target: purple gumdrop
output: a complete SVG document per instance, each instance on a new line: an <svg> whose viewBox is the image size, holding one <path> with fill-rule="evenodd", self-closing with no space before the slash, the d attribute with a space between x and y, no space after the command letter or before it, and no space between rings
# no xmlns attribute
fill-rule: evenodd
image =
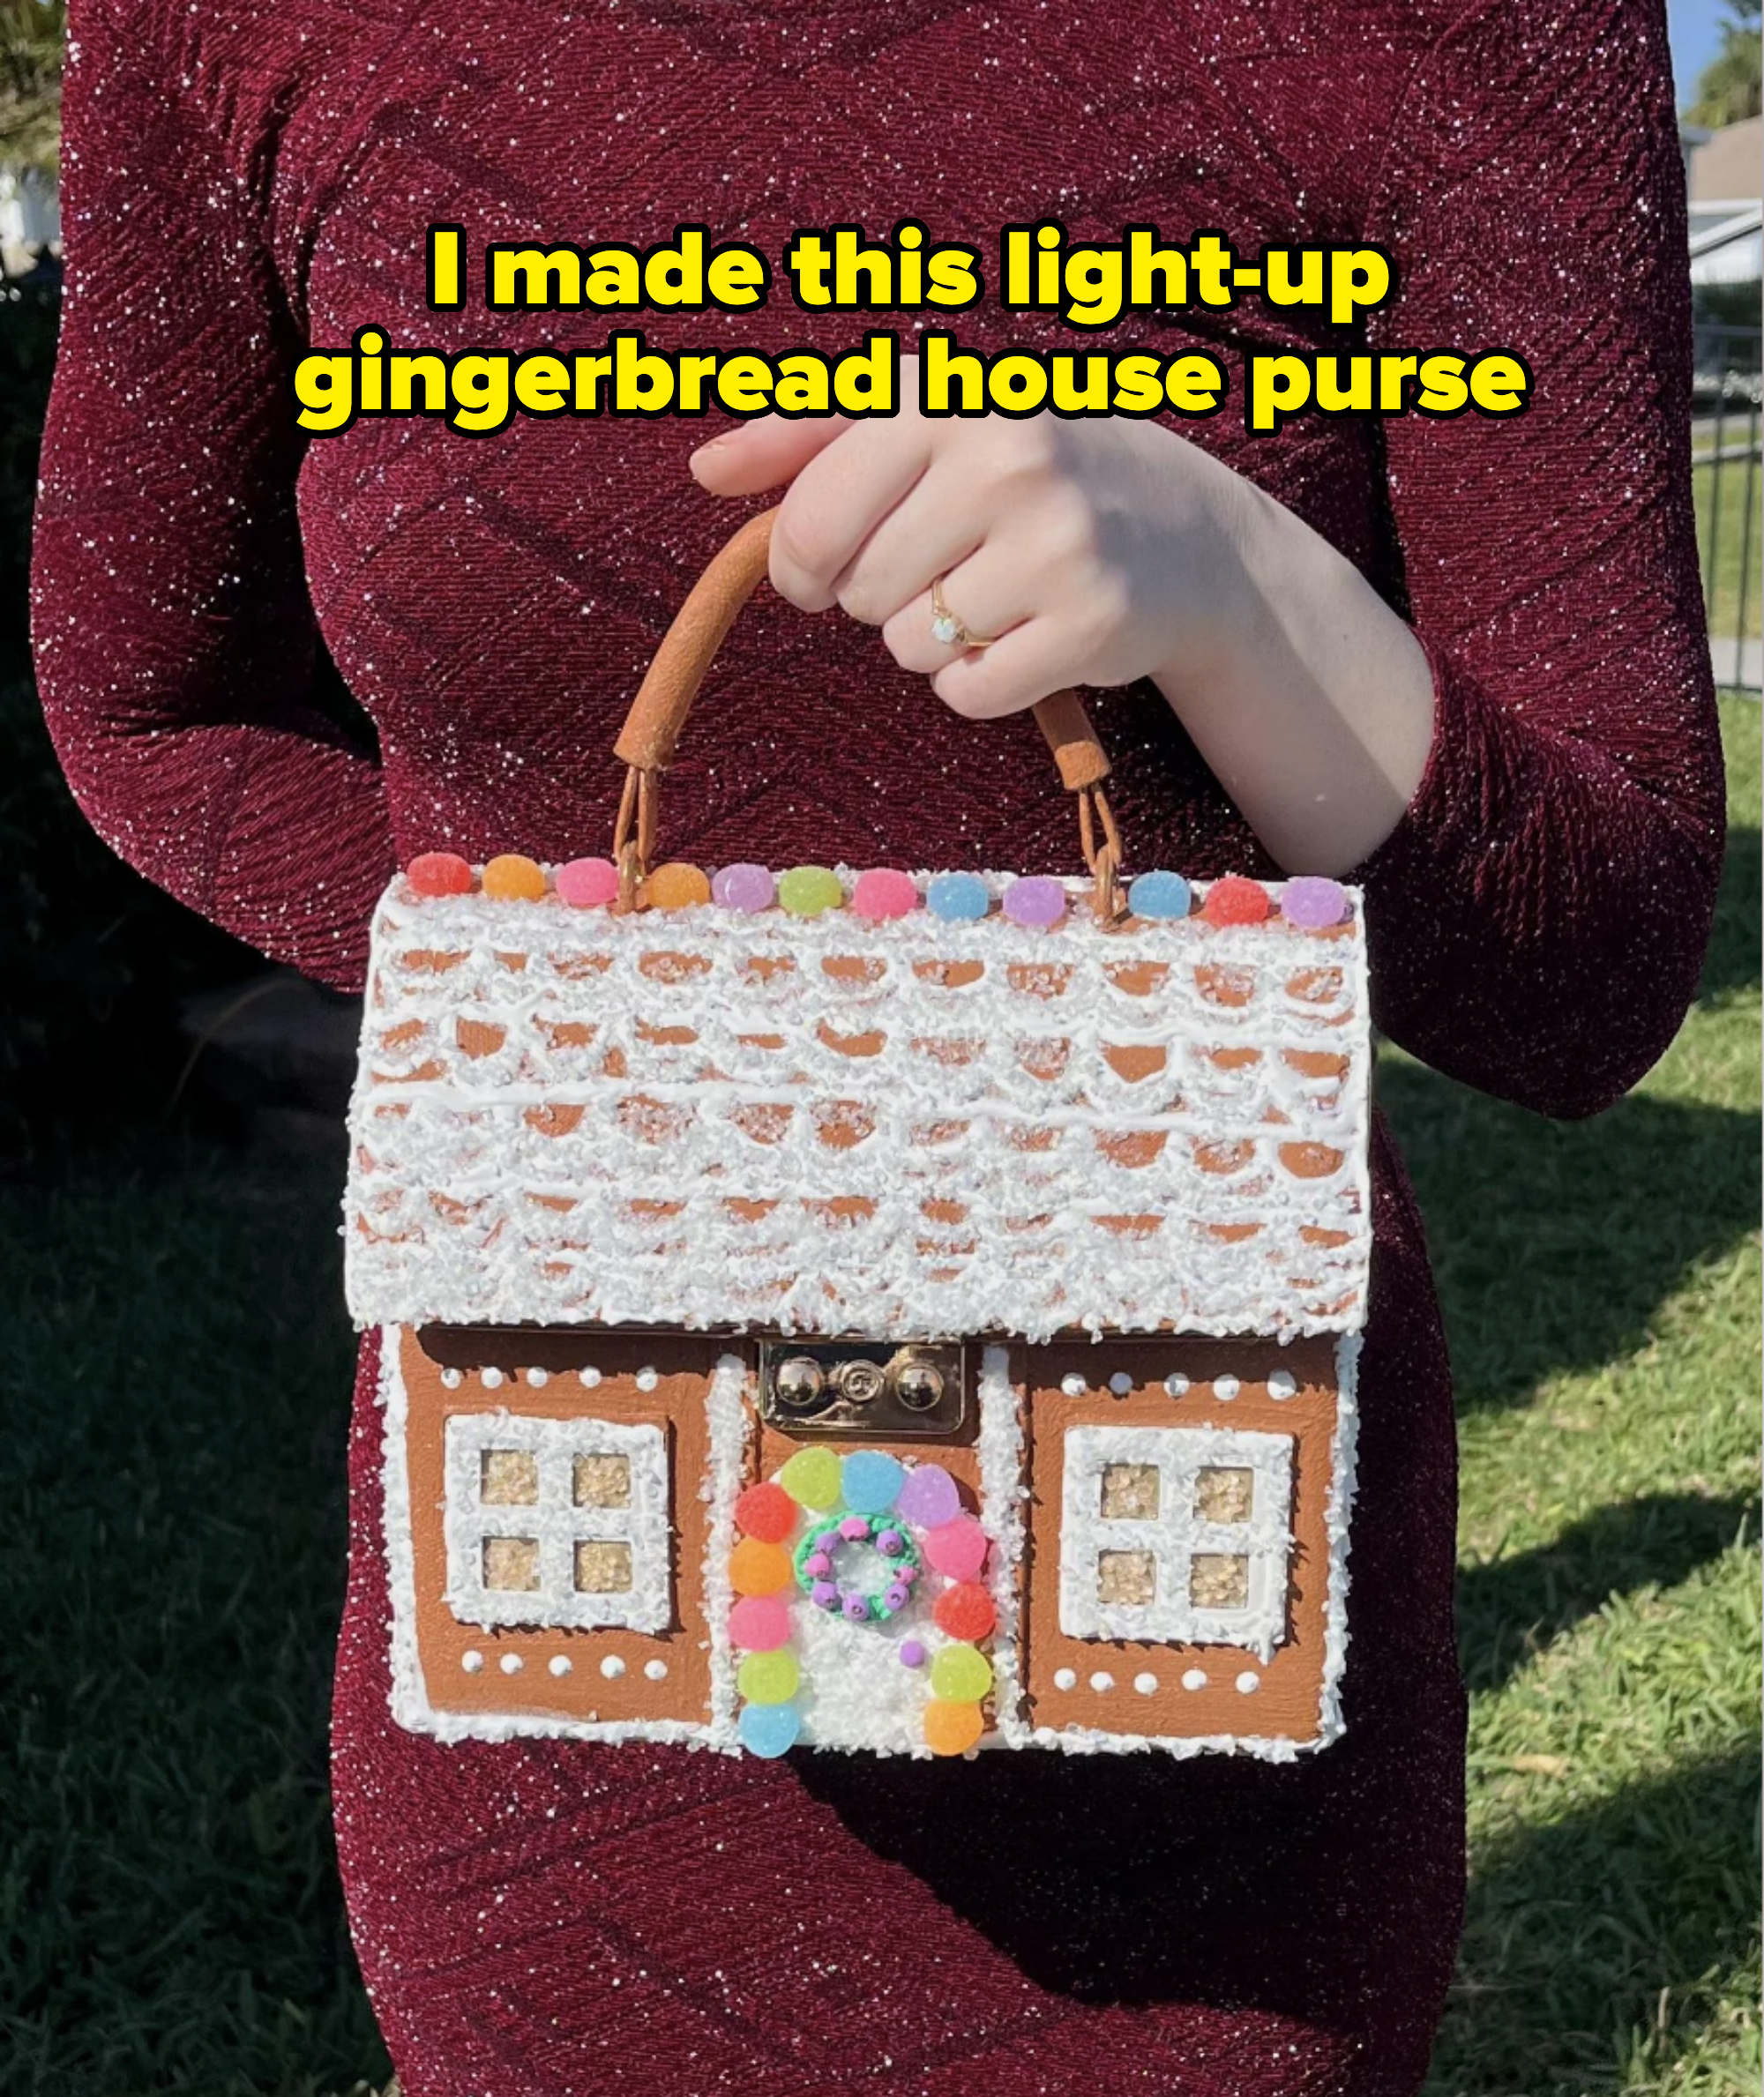
<svg viewBox="0 0 1764 2097"><path fill-rule="evenodd" d="M1028 876L1014 880L1006 889L1001 901L1005 917L1020 925L1046 929L1058 923L1067 914L1067 900L1063 883L1051 876Z"/></svg>
<svg viewBox="0 0 1764 2097"><path fill-rule="evenodd" d="M711 881L713 899L719 906L745 914L756 914L769 909L775 899L776 887L774 877L767 869L753 864L739 863L721 869Z"/></svg>
<svg viewBox="0 0 1764 2097"><path fill-rule="evenodd" d="M962 1511L956 1483L947 1472L936 1464L919 1464L911 1468L896 1500L897 1511L907 1520L923 1528L939 1527Z"/></svg>
<svg viewBox="0 0 1764 2097"><path fill-rule="evenodd" d="M1340 923L1349 915L1349 898L1340 884L1326 877L1303 877L1286 883L1281 897L1281 911L1289 923L1304 929L1325 929Z"/></svg>
<svg viewBox="0 0 1764 2097"><path fill-rule="evenodd" d="M870 1524L866 1519L859 1515L849 1515L843 1519L839 1525L839 1534L845 1540L854 1541L867 1539L871 1533Z"/></svg>
<svg viewBox="0 0 1764 2097"><path fill-rule="evenodd" d="M827 1581L816 1581L810 1592L810 1598L814 1606L825 1610L833 1610L839 1607L841 1598L836 1586Z"/></svg>
<svg viewBox="0 0 1764 2097"><path fill-rule="evenodd" d="M805 1558L803 1570L812 1578L820 1579L830 1574L833 1570L833 1562L825 1551L818 1550Z"/></svg>
<svg viewBox="0 0 1764 2097"><path fill-rule="evenodd" d="M899 1532L892 1529L887 1529L881 1532L876 1539L877 1548L886 1556L898 1556L903 1549L903 1541Z"/></svg>
<svg viewBox="0 0 1764 2097"><path fill-rule="evenodd" d="M855 1623L868 1622L870 1612L868 1601L863 1596L854 1594L845 1598L843 1604L843 1613L847 1619Z"/></svg>
<svg viewBox="0 0 1764 2097"><path fill-rule="evenodd" d="M886 1592L884 1598L886 1606L892 1610L898 1610L904 1608L910 1598L910 1592L908 1586L897 1583L890 1586Z"/></svg>
<svg viewBox="0 0 1764 2097"><path fill-rule="evenodd" d="M899 1649L901 1660L906 1667L915 1668L922 1666L926 1659L926 1649L923 1643L916 1639L908 1639L902 1642Z"/></svg>

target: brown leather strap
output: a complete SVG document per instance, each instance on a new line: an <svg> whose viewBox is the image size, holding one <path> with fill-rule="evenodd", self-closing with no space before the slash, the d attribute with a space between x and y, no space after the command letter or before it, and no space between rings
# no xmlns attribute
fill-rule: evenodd
<svg viewBox="0 0 1764 2097"><path fill-rule="evenodd" d="M615 746L616 755L630 767L615 831L614 858L622 877L617 908L636 908L641 884L652 864L657 819L657 777L672 761L695 697L729 629L767 571L775 507L749 519L712 558L682 605L649 665ZM1034 710L1065 787L1077 797L1081 847L1096 884L1092 907L1107 921L1122 910L1117 884L1121 843L1102 787L1110 772L1109 763L1077 690L1068 688L1039 701Z"/></svg>

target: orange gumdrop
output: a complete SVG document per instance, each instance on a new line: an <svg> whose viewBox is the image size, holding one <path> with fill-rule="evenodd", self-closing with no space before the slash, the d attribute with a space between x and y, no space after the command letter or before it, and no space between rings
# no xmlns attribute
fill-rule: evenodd
<svg viewBox="0 0 1764 2097"><path fill-rule="evenodd" d="M925 1705L923 1720L925 1742L936 1756L960 1756L978 1744L984 1728L980 1704L933 1700Z"/></svg>
<svg viewBox="0 0 1764 2097"><path fill-rule="evenodd" d="M793 1575L790 1556L778 1544L748 1535L736 1543L730 1556L729 1571L732 1586L740 1595L764 1595L778 1593L789 1585Z"/></svg>
<svg viewBox="0 0 1764 2097"><path fill-rule="evenodd" d="M774 1482L766 1481L750 1486L738 1496L734 1510L735 1523L744 1535L772 1544L782 1544L795 1530L798 1513L797 1504L783 1488Z"/></svg>
<svg viewBox="0 0 1764 2097"><path fill-rule="evenodd" d="M953 1586L938 1597L933 1613L937 1626L955 1640L971 1644L990 1636L996 1625L996 1608L992 1597L983 1586L968 1580Z"/></svg>
<svg viewBox="0 0 1764 2097"><path fill-rule="evenodd" d="M712 897L710 881L699 868L682 862L662 865L650 875L645 888L649 907L662 911L673 911L710 903Z"/></svg>
<svg viewBox="0 0 1764 2097"><path fill-rule="evenodd" d="M492 899L537 900L544 897L546 886L543 872L536 862L522 854L500 854L487 862L481 878L483 895Z"/></svg>

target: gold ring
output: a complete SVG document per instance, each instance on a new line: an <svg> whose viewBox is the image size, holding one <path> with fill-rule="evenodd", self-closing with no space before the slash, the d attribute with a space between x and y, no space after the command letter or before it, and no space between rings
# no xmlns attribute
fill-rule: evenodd
<svg viewBox="0 0 1764 2097"><path fill-rule="evenodd" d="M964 649L979 650L991 646L998 637L981 637L971 632L960 619L950 611L943 597L942 587L943 577L933 578L931 587L932 612L931 633L934 638L941 644Z"/></svg>

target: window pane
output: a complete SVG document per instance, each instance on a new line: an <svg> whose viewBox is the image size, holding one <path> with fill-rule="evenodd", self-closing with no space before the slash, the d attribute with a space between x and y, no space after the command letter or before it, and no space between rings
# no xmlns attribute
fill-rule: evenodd
<svg viewBox="0 0 1764 2097"><path fill-rule="evenodd" d="M482 1582L485 1588L505 1592L535 1592L540 1586L539 1555L537 1541L530 1538L488 1537L482 1542Z"/></svg>
<svg viewBox="0 0 1764 2097"><path fill-rule="evenodd" d="M1105 1466L1102 1472L1101 1512L1104 1519L1154 1520L1159 1515L1161 1495L1160 1471L1155 1464L1115 1463Z"/></svg>
<svg viewBox="0 0 1764 2097"><path fill-rule="evenodd" d="M1231 1609L1247 1608L1249 1598L1249 1558L1245 1555L1196 1554L1191 1562L1190 1598L1195 1606L1211 1609Z"/></svg>
<svg viewBox="0 0 1764 2097"><path fill-rule="evenodd" d="M1234 1524L1250 1520L1253 1507L1253 1473L1247 1468L1210 1466L1201 1469L1197 1475L1195 1507L1200 1518L1210 1523Z"/></svg>
<svg viewBox="0 0 1764 2097"><path fill-rule="evenodd" d="M483 1451L481 1459L481 1502L485 1504L507 1505L532 1505L537 1503L539 1485L537 1459L534 1451L513 1449L490 1449Z"/></svg>
<svg viewBox="0 0 1764 2097"><path fill-rule="evenodd" d="M1104 1605L1134 1607L1149 1605L1156 1595L1156 1562L1153 1553L1136 1551L1106 1551L1100 1554L1097 1562L1097 1600Z"/></svg>
<svg viewBox="0 0 1764 2097"><path fill-rule="evenodd" d="M633 1566L631 1545L621 1541L587 1540L577 1542L574 1554L574 1586L579 1593L606 1593L630 1592L633 1585Z"/></svg>
<svg viewBox="0 0 1764 2097"><path fill-rule="evenodd" d="M574 1460L573 1497L575 1505L621 1509L630 1505L632 1485L630 1456L621 1453L599 1453L577 1457Z"/></svg>

